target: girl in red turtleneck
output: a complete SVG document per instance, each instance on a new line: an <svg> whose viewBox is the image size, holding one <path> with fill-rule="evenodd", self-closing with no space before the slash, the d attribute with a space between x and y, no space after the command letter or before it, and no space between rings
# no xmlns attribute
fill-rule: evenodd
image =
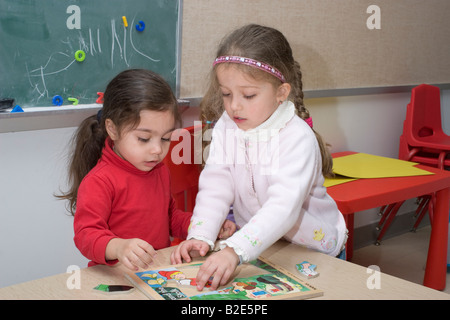
<svg viewBox="0 0 450 320"><path fill-rule="evenodd" d="M79 127L75 137L75 143L69 171L71 190L59 197L70 200L70 210L74 216L75 244L82 254L92 261L88 265L103 264L113 265L119 261L131 270L148 267L155 257L156 250L170 246L170 237L185 238L192 214L177 209L170 192L170 178L169 171L162 161L168 152L172 133L180 121L176 99L173 94L169 85L159 76L151 71L134 69L122 72L109 83L104 94L104 102L102 110L95 116L87 118ZM226 227L234 231L235 225L227 220Z"/></svg>

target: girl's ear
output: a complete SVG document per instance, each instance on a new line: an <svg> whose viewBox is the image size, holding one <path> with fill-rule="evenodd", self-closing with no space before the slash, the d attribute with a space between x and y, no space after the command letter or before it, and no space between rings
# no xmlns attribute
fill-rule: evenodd
<svg viewBox="0 0 450 320"><path fill-rule="evenodd" d="M283 83L278 87L277 94L277 99L280 103L286 100L287 100L291 90L291 85L288 83Z"/></svg>
<svg viewBox="0 0 450 320"><path fill-rule="evenodd" d="M105 127L108 134L111 139L111 140L115 141L118 140L119 136L118 131L116 126L111 119L106 119L105 122Z"/></svg>

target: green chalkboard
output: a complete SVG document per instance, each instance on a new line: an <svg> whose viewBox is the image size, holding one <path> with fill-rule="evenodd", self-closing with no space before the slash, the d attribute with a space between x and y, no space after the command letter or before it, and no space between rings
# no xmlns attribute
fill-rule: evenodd
<svg viewBox="0 0 450 320"><path fill-rule="evenodd" d="M0 0L0 98L15 98L15 103L23 107L44 106L52 106L54 97L58 95L63 99L63 105L74 104L69 98L78 99L78 104L88 104L95 103L98 97L97 92L103 92L108 82L121 71L132 68L145 68L155 71L165 78L177 95L179 48L179 19L181 0Z"/></svg>

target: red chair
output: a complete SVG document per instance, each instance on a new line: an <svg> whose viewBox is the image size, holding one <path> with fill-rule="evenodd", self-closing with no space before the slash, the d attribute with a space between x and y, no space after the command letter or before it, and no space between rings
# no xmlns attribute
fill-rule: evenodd
<svg viewBox="0 0 450 320"><path fill-rule="evenodd" d="M407 106L406 117L403 126L403 132L400 137L399 154L399 159L403 160L416 162L436 167L443 169L450 166L450 159L447 158L450 153L450 137L442 131L440 95L439 87L423 84L412 89L411 100ZM377 239L376 244L379 245L381 240L391 223L402 203L396 203L381 208L380 213L382 216L377 227L380 232ZM418 207L415 214L416 221L411 231L416 230L428 210L431 221L433 217L433 209L435 201L434 193L418 198Z"/></svg>
<svg viewBox="0 0 450 320"><path fill-rule="evenodd" d="M195 200L198 190L198 182L201 169L201 127L195 126L185 128L174 132L168 154L163 161L168 166L171 176L171 189L172 195L178 208L184 211L192 212L195 204ZM171 245L175 245L183 240L174 238Z"/></svg>
<svg viewBox="0 0 450 320"><path fill-rule="evenodd" d="M403 132L400 138L399 158L405 160L416 162L437 167L443 170L446 166L450 166L450 159L447 158L450 153L450 137L442 131L440 93L440 89L434 86L423 84L413 88L412 93L411 100L407 107L406 117L403 127Z"/></svg>
<svg viewBox="0 0 450 320"><path fill-rule="evenodd" d="M441 169L445 169L446 167L450 167L450 160L448 156L448 152L443 150L438 150L416 147L414 147L408 144L404 136L401 136L400 139L399 154L399 158L404 160L409 159L409 161L417 162L422 164L440 168Z"/></svg>

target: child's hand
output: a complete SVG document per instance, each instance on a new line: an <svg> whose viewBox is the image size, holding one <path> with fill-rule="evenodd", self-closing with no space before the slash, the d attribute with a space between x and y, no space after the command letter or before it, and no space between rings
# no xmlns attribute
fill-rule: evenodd
<svg viewBox="0 0 450 320"><path fill-rule="evenodd" d="M227 247L222 250L213 254L202 264L196 278L197 288L200 292L213 275L211 283L211 290L215 290L218 287L226 284L229 280L236 268L239 263L239 257L232 248Z"/></svg>
<svg viewBox="0 0 450 320"><path fill-rule="evenodd" d="M218 236L218 239L226 239L233 235L236 230L236 225L233 221L229 220L225 220L225 221L222 226Z"/></svg>
<svg viewBox="0 0 450 320"><path fill-rule="evenodd" d="M171 264L181 264L183 259L187 262L191 262L191 257L201 256L205 256L209 251L210 247L206 242L200 240L190 239L192 240L187 240L180 243L171 254Z"/></svg>
<svg viewBox="0 0 450 320"><path fill-rule="evenodd" d="M106 260L118 260L129 269L136 272L139 268L148 268L153 261L156 257L156 252L152 246L145 241L137 238L133 239L127 239L115 238L110 240L106 248L105 257L106 255Z"/></svg>

